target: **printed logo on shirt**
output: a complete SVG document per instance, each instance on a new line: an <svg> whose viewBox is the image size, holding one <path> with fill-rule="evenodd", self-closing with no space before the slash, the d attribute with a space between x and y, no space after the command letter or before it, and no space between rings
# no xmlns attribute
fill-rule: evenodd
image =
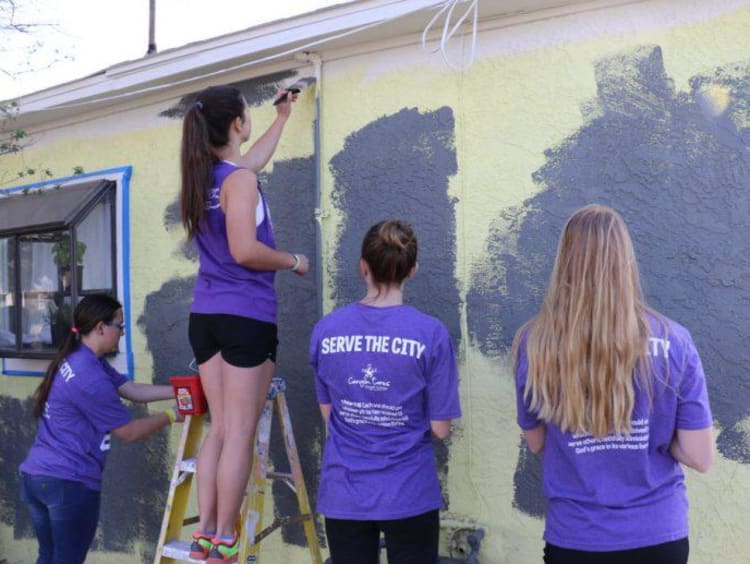
<svg viewBox="0 0 750 564"><path fill-rule="evenodd" d="M669 350L672 343L667 339L651 337L647 347L647 351L650 356L663 356L664 358L668 358Z"/></svg>
<svg viewBox="0 0 750 564"><path fill-rule="evenodd" d="M111 432L107 432L104 436L100 445L100 450L103 452L109 451L111 447Z"/></svg>
<svg viewBox="0 0 750 564"><path fill-rule="evenodd" d="M220 207L220 188L211 188L208 193L208 197L206 201L205 208L206 210L219 209Z"/></svg>
<svg viewBox="0 0 750 564"><path fill-rule="evenodd" d="M418 340L402 337L395 337L376 335L349 335L347 336L336 336L323 338L320 343L320 353L324 355L337 353L358 352L363 352L391 354L402 356L407 356L420 359L426 348L424 344Z"/></svg>
<svg viewBox="0 0 750 564"><path fill-rule="evenodd" d="M42 415L44 418L49 419L51 418L49 402L45 402L44 409L44 411Z"/></svg>
<svg viewBox="0 0 750 564"><path fill-rule="evenodd" d="M66 383L70 380L75 377L75 373L70 366L67 361L63 361L60 367L60 373L62 377Z"/></svg>
<svg viewBox="0 0 750 564"><path fill-rule="evenodd" d="M349 385L357 385L370 391L387 391L390 386L390 381L386 381L378 380L375 375L378 370L369 363L361 371L364 376L360 379L349 377L348 381Z"/></svg>
<svg viewBox="0 0 750 564"><path fill-rule="evenodd" d="M649 430L649 418L639 418L631 421L631 430L630 434L618 436L613 434L600 438L596 438L589 434L573 434L567 446L575 450L575 454L579 455L616 450L644 450L648 448L650 435Z"/></svg>

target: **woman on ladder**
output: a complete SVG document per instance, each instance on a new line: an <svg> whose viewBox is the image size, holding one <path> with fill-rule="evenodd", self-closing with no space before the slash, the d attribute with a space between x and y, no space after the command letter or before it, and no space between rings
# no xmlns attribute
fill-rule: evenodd
<svg viewBox="0 0 750 564"><path fill-rule="evenodd" d="M240 147L250 138L251 122L247 103L239 90L230 86L214 86L201 91L184 115L181 157L182 188L181 193L182 219L189 238L196 241L200 262L189 323L189 337L211 414L211 426L199 452L197 472L200 521L191 546L190 558L215 562L236 562L239 549L239 535L235 528L252 463L252 442L273 373L277 347L275 271L290 270L301 276L308 272L309 264L306 256L277 250L268 206L256 175L271 158L290 113L295 96L287 90L280 94L285 99L276 105L277 116L266 132L243 154Z"/></svg>

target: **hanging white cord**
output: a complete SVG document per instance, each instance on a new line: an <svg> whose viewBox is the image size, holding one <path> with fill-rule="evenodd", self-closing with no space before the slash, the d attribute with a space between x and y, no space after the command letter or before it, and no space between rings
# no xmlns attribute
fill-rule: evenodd
<svg viewBox="0 0 750 564"><path fill-rule="evenodd" d="M439 51L446 65L453 70L462 71L468 69L474 61L476 49L478 18L478 0L468 0L469 5L461 17L451 26L454 10L460 3L467 2L467 0L447 0L426 26L422 35L422 48L429 53L435 53ZM472 15L472 26L471 45L468 60L464 65L456 65L449 60L448 53L448 45L453 37L469 16ZM428 48L428 36L431 31L443 14L445 14L441 39L435 48Z"/></svg>

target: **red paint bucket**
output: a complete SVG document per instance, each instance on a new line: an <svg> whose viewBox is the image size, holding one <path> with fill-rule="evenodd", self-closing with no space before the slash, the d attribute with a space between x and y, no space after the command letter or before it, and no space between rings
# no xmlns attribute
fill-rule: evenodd
<svg viewBox="0 0 750 564"><path fill-rule="evenodd" d="M201 415L207 411L207 404L198 375L191 375L187 376L179 376L168 378L173 388L178 409L182 415Z"/></svg>

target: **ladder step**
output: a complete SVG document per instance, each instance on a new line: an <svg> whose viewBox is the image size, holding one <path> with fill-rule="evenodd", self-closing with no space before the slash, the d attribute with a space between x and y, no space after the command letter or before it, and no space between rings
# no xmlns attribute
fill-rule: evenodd
<svg viewBox="0 0 750 564"><path fill-rule="evenodd" d="M180 462L180 471L184 472L195 473L197 466L197 457L192 457L184 459Z"/></svg>
<svg viewBox="0 0 750 564"><path fill-rule="evenodd" d="M181 472L194 473L196 472L197 464L197 457L192 457L182 460L179 467ZM272 472L268 471L267 474L267 479L272 480L280 480L293 483L293 473Z"/></svg>
<svg viewBox="0 0 750 564"><path fill-rule="evenodd" d="M204 563L206 562L189 558L190 548L190 543L185 541L178 540L174 540L165 544L162 553L163 557L186 562L200 563Z"/></svg>

